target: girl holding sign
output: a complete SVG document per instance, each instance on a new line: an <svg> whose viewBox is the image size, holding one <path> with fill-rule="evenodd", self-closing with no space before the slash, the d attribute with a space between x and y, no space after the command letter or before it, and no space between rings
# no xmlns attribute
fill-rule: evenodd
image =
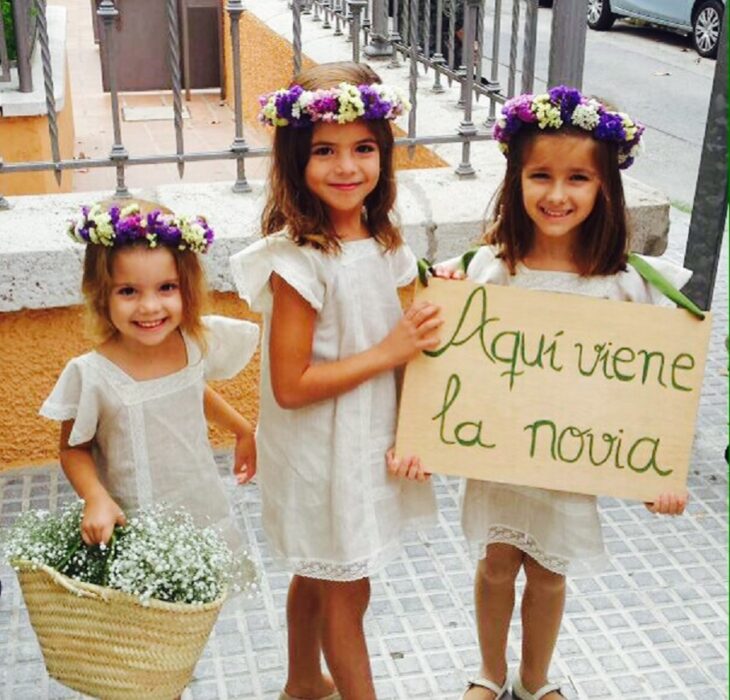
<svg viewBox="0 0 730 700"><path fill-rule="evenodd" d="M506 102L493 133L507 159L506 176L496 198L493 221L480 248L436 267L436 275L539 290L562 292L643 303L663 304L669 301L653 286L632 266L627 265L629 235L620 170L631 165L638 150L644 126L573 89L560 86L543 95L524 94ZM512 683L512 695L519 700L556 700L562 697L558 685L546 680L564 609L566 574L577 567L598 563L605 554L595 496L468 479L462 506L462 524L467 538L484 552L475 579L475 597L482 662L479 677L470 682L462 700L493 700L505 696L509 683L506 655L507 636L515 600L515 580L523 567L527 579L522 602L523 643L521 665ZM692 273L665 261L640 258L636 267L653 266L678 287L686 283ZM651 512L678 515L685 509L686 494L665 494L647 506Z"/></svg>
<svg viewBox="0 0 730 700"><path fill-rule="evenodd" d="M232 258L234 278L241 296L265 316L258 443L264 529L275 554L293 573L287 604L289 675L281 698L375 700L363 624L370 593L369 577L397 553L402 530L409 521L435 515L434 495L418 463L390 461L394 471L402 466L410 480L401 480L388 473L385 454L394 442L396 411L396 369L425 349L437 347L438 307L421 302L402 315L397 289L410 283L416 275L416 261L391 218L395 194L392 129L389 122L410 108L405 98L380 83L378 76L364 64L340 63L316 66L301 73L288 88L262 97L262 121L276 127L268 199L262 220L264 238ZM333 679L323 675L319 662L322 650Z"/></svg>

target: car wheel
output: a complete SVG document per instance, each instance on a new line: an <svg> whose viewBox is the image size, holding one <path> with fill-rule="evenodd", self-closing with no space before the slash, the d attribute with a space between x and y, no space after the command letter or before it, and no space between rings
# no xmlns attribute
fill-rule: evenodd
<svg viewBox="0 0 730 700"><path fill-rule="evenodd" d="M587 11L587 22L589 27L595 30L607 30L611 28L616 18L616 16L611 12L609 0L588 0Z"/></svg>
<svg viewBox="0 0 730 700"><path fill-rule="evenodd" d="M694 47L701 56L713 58L717 55L723 12L723 5L716 0L704 0L698 6L693 19L692 28L692 39Z"/></svg>

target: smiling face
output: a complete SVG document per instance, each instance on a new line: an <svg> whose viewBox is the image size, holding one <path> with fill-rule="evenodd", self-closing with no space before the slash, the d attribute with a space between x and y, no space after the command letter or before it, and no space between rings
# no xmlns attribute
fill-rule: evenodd
<svg viewBox="0 0 730 700"><path fill-rule="evenodd" d="M110 320L120 334L122 341L141 349L158 346L171 337L183 319L183 304L177 267L173 254L165 246L152 249L140 246L133 246L119 250L115 255L112 263L111 288L108 306Z"/></svg>
<svg viewBox="0 0 730 700"><path fill-rule="evenodd" d="M592 139L570 134L547 134L537 136L525 151L522 164L521 181L524 208L534 225L534 246L573 246L581 230L581 226L593 211L601 186L596 154L596 144Z"/></svg>
<svg viewBox="0 0 730 700"><path fill-rule="evenodd" d="M313 130L310 152L304 174L305 183L310 192L323 203L328 213L329 219L337 235L344 240L354 236L359 237L361 231L362 211L366 197L376 188L380 175L380 149L371 131L364 123L359 121L348 124L318 123Z"/></svg>

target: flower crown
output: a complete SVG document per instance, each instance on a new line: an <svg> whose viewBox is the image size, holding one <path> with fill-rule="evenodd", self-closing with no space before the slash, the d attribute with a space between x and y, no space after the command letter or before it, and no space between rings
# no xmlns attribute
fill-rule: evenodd
<svg viewBox="0 0 730 700"><path fill-rule="evenodd" d="M107 209L99 204L82 207L81 214L77 219L69 222L68 234L74 241L84 244L94 244L112 247L142 241L146 241L151 249L161 244L181 250L188 250L198 253L206 253L214 239L214 233L203 216L189 217L161 213L158 209L143 216L137 203L133 203L123 208L113 205Z"/></svg>
<svg viewBox="0 0 730 700"><path fill-rule="evenodd" d="M558 86L541 95L524 94L508 100L503 106L493 130L493 135L503 153L507 154L510 141L524 124L535 124L538 128L558 130L566 125L571 125L589 132L595 139L617 143L619 147L618 156L618 167L622 169L627 168L632 164L640 149L641 137L645 129L644 125L631 119L627 114L608 110L604 105L594 99L583 96L578 90L564 86Z"/></svg>
<svg viewBox="0 0 730 700"><path fill-rule="evenodd" d="M308 127L319 121L346 124L361 118L367 120L394 119L412 109L410 103L397 89L377 83L358 85L343 82L334 88L309 91L298 85L268 93L258 97L261 108L258 119L265 124L280 127L291 125L297 128Z"/></svg>

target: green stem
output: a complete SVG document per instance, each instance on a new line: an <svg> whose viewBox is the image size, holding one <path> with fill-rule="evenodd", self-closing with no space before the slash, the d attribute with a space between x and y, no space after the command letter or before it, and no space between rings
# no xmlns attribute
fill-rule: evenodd
<svg viewBox="0 0 730 700"><path fill-rule="evenodd" d="M77 540L63 559L52 567L57 571L64 574L64 570L74 556L79 550L83 544L80 534Z"/></svg>

